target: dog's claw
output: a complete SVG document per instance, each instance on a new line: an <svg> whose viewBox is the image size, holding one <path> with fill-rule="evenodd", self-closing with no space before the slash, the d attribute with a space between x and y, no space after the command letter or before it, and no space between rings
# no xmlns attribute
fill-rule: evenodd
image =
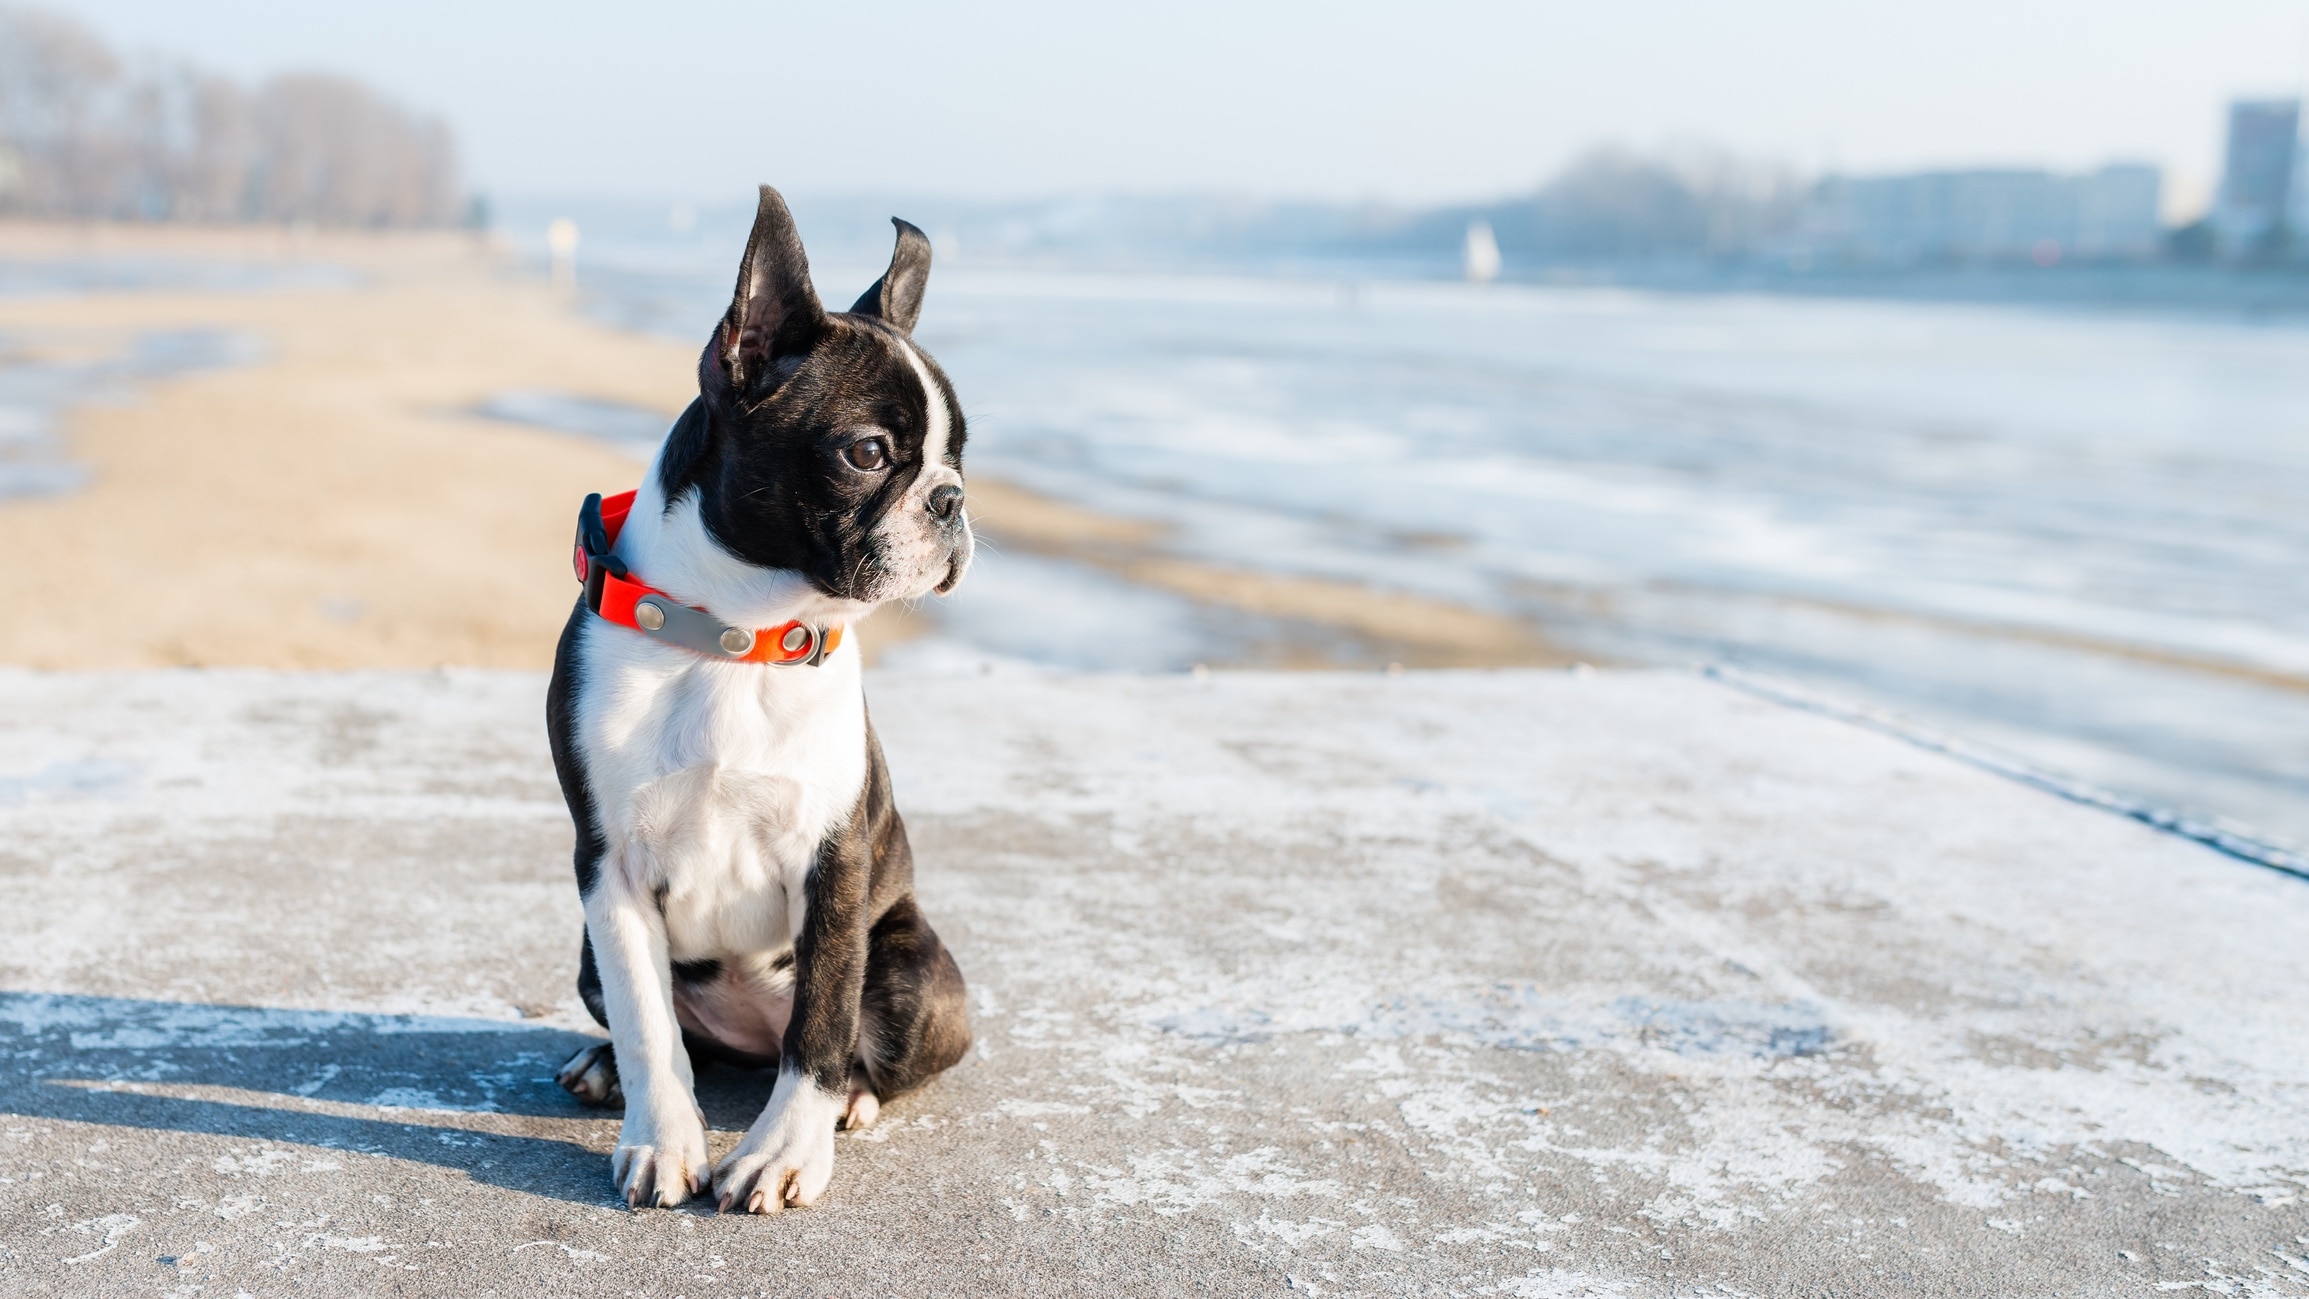
<svg viewBox="0 0 2309 1299"><path fill-rule="evenodd" d="M772 1103L772 1110L714 1172L724 1211L738 1204L752 1214L776 1214L790 1207L808 1207L823 1197L832 1178L834 1123L841 1100L814 1091L802 1105Z"/></svg>
<svg viewBox="0 0 2309 1299"><path fill-rule="evenodd" d="M767 1170L756 1174L749 1187L742 1183L732 1191L723 1195L719 1202L721 1211L728 1212L741 1201L745 1212L758 1215L777 1214L790 1207L808 1207L815 1203L824 1188L807 1189L804 1170L788 1168Z"/></svg>
<svg viewBox="0 0 2309 1299"><path fill-rule="evenodd" d="M678 1161L666 1153L643 1148L630 1156L620 1179L624 1199L629 1208L638 1209L644 1207L671 1208L677 1206L706 1189L697 1174L684 1172L676 1176L671 1173Z"/></svg>
<svg viewBox="0 0 2309 1299"><path fill-rule="evenodd" d="M710 1186L704 1128L688 1122L687 1106L674 1117L652 1120L649 1108L629 1106L623 1133L611 1157L614 1182L629 1208L678 1206Z"/></svg>
<svg viewBox="0 0 2309 1299"><path fill-rule="evenodd" d="M594 1107L613 1107L622 1105L624 1099L611 1044L604 1042L591 1045L577 1052L557 1071L556 1082L583 1103Z"/></svg>

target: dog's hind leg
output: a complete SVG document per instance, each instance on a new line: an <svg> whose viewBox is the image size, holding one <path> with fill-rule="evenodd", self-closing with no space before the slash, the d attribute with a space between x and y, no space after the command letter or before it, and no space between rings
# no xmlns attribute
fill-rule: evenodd
<svg viewBox="0 0 2309 1299"><path fill-rule="evenodd" d="M584 1104L599 1107L616 1107L623 1105L623 1093L619 1081L613 1048L609 1042L599 1042L581 1048L556 1073L556 1082ZM599 970L596 964L589 935L581 938L581 958L577 984L581 999L592 1017L606 1029L608 1025Z"/></svg>
<svg viewBox="0 0 2309 1299"><path fill-rule="evenodd" d="M852 1095L844 1117L844 1127L862 1127L872 1123L881 1102L914 1089L961 1060L970 1046L966 986L958 967L910 896L893 906L872 928L859 1031L860 1066L853 1077Z"/></svg>

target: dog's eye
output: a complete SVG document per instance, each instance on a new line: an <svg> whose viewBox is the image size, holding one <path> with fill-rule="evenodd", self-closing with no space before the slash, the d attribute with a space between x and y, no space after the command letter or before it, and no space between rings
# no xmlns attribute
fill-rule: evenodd
<svg viewBox="0 0 2309 1299"><path fill-rule="evenodd" d="M856 469L867 472L877 471L888 464L888 443L882 438L870 438L851 444L843 453L846 460Z"/></svg>

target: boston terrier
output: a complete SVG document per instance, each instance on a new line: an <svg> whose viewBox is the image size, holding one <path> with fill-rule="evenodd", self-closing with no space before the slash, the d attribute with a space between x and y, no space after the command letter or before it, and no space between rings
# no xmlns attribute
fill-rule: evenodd
<svg viewBox="0 0 2309 1299"><path fill-rule="evenodd" d="M586 922L577 988L610 1042L582 1050L559 1071L560 1084L590 1104L625 1103L611 1174L628 1205L674 1206L713 1185L721 1209L767 1213L815 1202L830 1184L835 1130L872 1124L882 1103L958 1063L970 1045L963 977L915 899L909 845L863 696L857 640L842 633L885 601L951 591L969 565L974 540L963 506L964 417L945 374L912 340L932 255L922 231L900 220L889 269L846 313L823 310L785 201L764 185L730 307L700 358L698 397L672 427L638 490L582 510L575 561L586 589L560 637L547 705L552 754L576 831L575 870ZM693 1057L778 1068L765 1110L709 1176L704 1120L693 1093Z"/></svg>

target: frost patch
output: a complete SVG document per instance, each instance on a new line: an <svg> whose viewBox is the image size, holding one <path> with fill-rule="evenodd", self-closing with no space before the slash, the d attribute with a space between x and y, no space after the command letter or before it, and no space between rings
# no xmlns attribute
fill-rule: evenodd
<svg viewBox="0 0 2309 1299"><path fill-rule="evenodd" d="M446 1034L507 1031L508 1022L436 1015L335 1012L146 1001L41 993L0 993L0 1028L30 1038L65 1036L75 1050L147 1050L171 1047L241 1048L299 1046L330 1035Z"/></svg>
<svg viewBox="0 0 2309 1299"><path fill-rule="evenodd" d="M1644 1043L1685 1055L1780 1058L1818 1054L1828 1048L1833 1036L1818 1007L1802 1003L1777 1004L1737 1001L1656 1001L1630 997L1617 1000L1612 1007Z"/></svg>
<svg viewBox="0 0 2309 1299"><path fill-rule="evenodd" d="M1302 1222L1273 1219L1263 1211L1255 1224L1236 1224L1235 1230L1238 1237L1246 1237L1254 1232L1280 1239L1287 1247L1295 1249L1308 1241L1331 1233L1346 1224L1342 1222L1315 1218Z"/></svg>
<svg viewBox="0 0 2309 1299"><path fill-rule="evenodd" d="M518 1252L538 1246L549 1246L559 1248L569 1260L582 1262L609 1261L609 1256L592 1250L575 1247L554 1240L535 1240L512 1248L512 1252Z"/></svg>
<svg viewBox="0 0 2309 1299"><path fill-rule="evenodd" d="M126 800L134 797L142 769L135 764L112 760L95 759L51 763L32 774L0 776L0 807L13 807L35 802L60 802L95 799Z"/></svg>
<svg viewBox="0 0 2309 1299"><path fill-rule="evenodd" d="M1011 1099L1000 1103L995 1109L1004 1116L1016 1118L1030 1118L1063 1115L1087 1114L1091 1112L1087 1106L1058 1102Z"/></svg>
<svg viewBox="0 0 2309 1299"><path fill-rule="evenodd" d="M1185 1213L1238 1194L1289 1198L1301 1195L1336 1197L1342 1192L1338 1182L1327 1179L1302 1179L1296 1170L1283 1165L1275 1148L1263 1148L1206 1163L1198 1151L1173 1150L1132 1158L1129 1173L1093 1173L1084 1180L1096 1190L1099 1204L1144 1207L1163 1214Z"/></svg>
<svg viewBox="0 0 2309 1299"><path fill-rule="evenodd" d="M294 1160L295 1156L288 1150L275 1147L261 1147L252 1153L220 1155L211 1165L215 1172L227 1175L269 1176L281 1171Z"/></svg>
<svg viewBox="0 0 2309 1299"><path fill-rule="evenodd" d="M1544 993L1531 985L1503 983L1472 995L1399 997L1345 1018L1208 1005L1151 1020L1158 1030L1208 1046L1255 1045L1292 1032L1328 1032L1386 1040L1444 1038L1502 1050L1571 1052L1624 1043L1662 1048L1681 1055L1768 1059L1815 1055L1827 1049L1835 1038L1819 1007L1809 1004L1741 1001L1661 1001L1627 996L1602 1007Z"/></svg>
<svg viewBox="0 0 2309 1299"><path fill-rule="evenodd" d="M1352 1246L1357 1249L1373 1249L1400 1253L1406 1248L1404 1242L1385 1226L1378 1224L1369 1224L1355 1230L1350 1237Z"/></svg>
<svg viewBox="0 0 2309 1299"><path fill-rule="evenodd" d="M256 1148L253 1152L224 1154L212 1161L213 1171L230 1176L245 1175L263 1177L287 1170L299 1157L290 1149L269 1146ZM339 1171L343 1168L339 1161L324 1157L305 1158L298 1170L309 1174ZM240 1214L226 1212L226 1206L244 1204L252 1208L259 1202L252 1197L233 1197L219 1202L218 1212L229 1218Z"/></svg>
<svg viewBox="0 0 2309 1299"><path fill-rule="evenodd" d="M1209 1046L1242 1045L1263 1043L1271 1039L1273 1019L1264 1012L1253 1010L1231 1012L1215 1007L1203 1007L1154 1020L1154 1026L1162 1031Z"/></svg>
<svg viewBox="0 0 2309 1299"><path fill-rule="evenodd" d="M1600 1278L1587 1274L1553 1269L1545 1273L1536 1273L1513 1279L1479 1292L1507 1295L1517 1299L1591 1299L1602 1296L1621 1296L1628 1293L1631 1283Z"/></svg>
<svg viewBox="0 0 2309 1299"><path fill-rule="evenodd" d="M116 1249L121 1239L141 1224L141 1219L125 1214L112 1214L75 1223L72 1230L85 1235L102 1235L102 1244L93 1251L63 1260L66 1265L74 1265L95 1259Z"/></svg>

